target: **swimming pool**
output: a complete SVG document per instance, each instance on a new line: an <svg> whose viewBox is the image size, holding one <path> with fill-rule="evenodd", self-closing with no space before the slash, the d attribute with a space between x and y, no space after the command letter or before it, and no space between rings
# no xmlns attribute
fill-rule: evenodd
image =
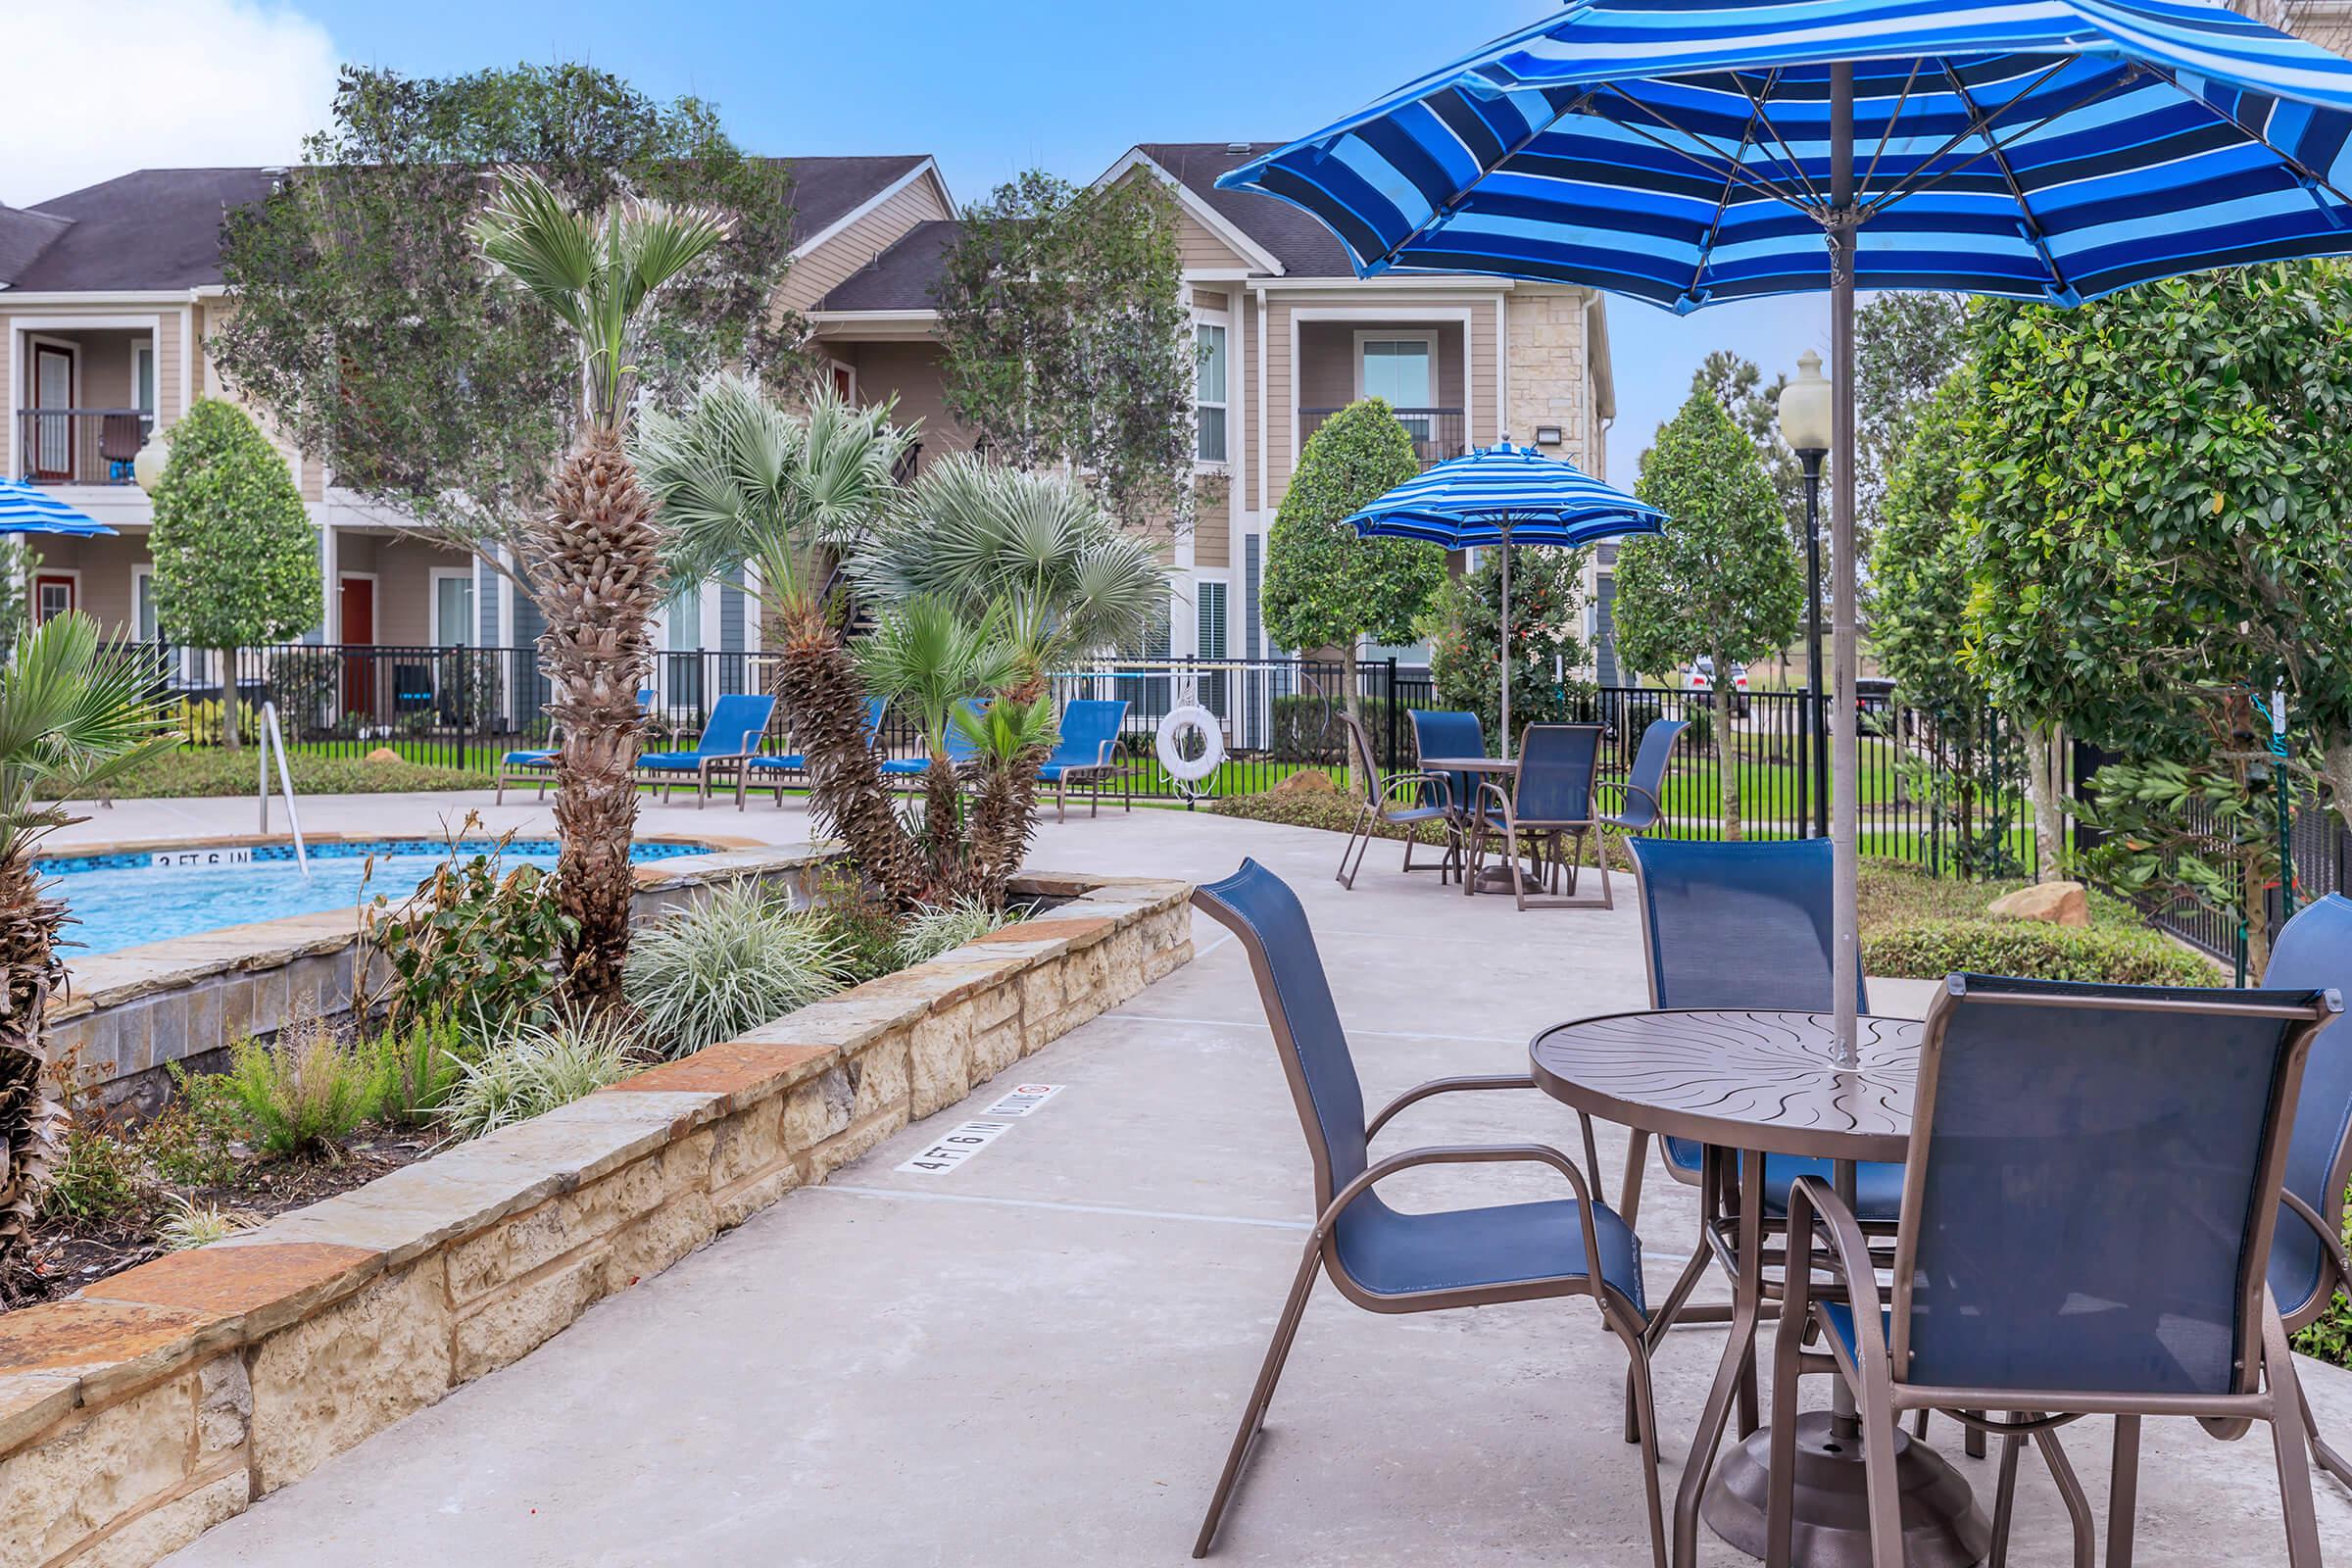
<svg viewBox="0 0 2352 1568"><path fill-rule="evenodd" d="M78 922L67 928L68 959L255 921L356 907L363 894L382 893L398 902L449 856L446 840L412 838L309 845L310 875L306 881L290 844L244 847L189 846L165 850L51 857L35 862ZM554 867L560 847L556 839L516 839L506 846L503 864ZM632 860L640 863L711 853L708 845L639 842L632 847ZM490 852L495 841L469 838L458 846L464 857Z"/></svg>

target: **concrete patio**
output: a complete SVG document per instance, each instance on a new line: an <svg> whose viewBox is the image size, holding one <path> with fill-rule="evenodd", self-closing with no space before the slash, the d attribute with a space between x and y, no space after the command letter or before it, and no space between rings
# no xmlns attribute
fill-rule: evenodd
<svg viewBox="0 0 2352 1568"><path fill-rule="evenodd" d="M907 1129L863 1159L599 1307L536 1352L349 1451L171 1559L188 1565L417 1562L546 1564L1169 1563L1185 1556L1298 1251L1310 1196L1302 1144L1242 954L1203 920L1196 962L1023 1063L1019 1077L1062 1092L949 1175L897 1168L993 1095ZM1644 1563L1648 1557L1635 1450L1618 1439L1623 1357L1586 1303L1521 1305L1399 1320L1357 1312L1319 1290L1217 1559L1263 1564ZM1614 911L1529 913L1396 874L1395 847L1379 847L1353 894L1329 879L1339 841L1323 834L1159 809L1045 826L1031 860L1037 866L1209 879L1250 854L1292 881L1307 902L1373 1102L1436 1074L1523 1070L1527 1038L1543 1024L1644 1002L1629 885ZM2137 1561L2149 1565L2271 1564L2285 1560L2266 1434L2219 1445L2189 1422L2150 1422L2142 1466ZM1574 1147L1571 1116L1535 1093L1440 1101L1408 1112L1381 1145L1537 1140ZM1676 1468L1722 1342L1702 1327L1676 1334L1657 1358L1665 1457ZM121 839L251 831L252 801L123 804L73 837ZM1500 1168L1403 1178L1383 1190L1407 1206L1558 1196L1556 1178ZM303 803L316 830L419 831L472 797L377 797ZM1641 1222L1654 1298L1687 1253L1696 1218L1689 1191L1653 1174ZM644 828L794 841L807 836L800 809L648 808ZM2013 1562L2067 1561L2063 1519L2045 1473L2028 1459ZM2352 1438L2352 1373L2303 1364L2322 1424ZM2100 1509L2108 1422L2070 1428L2069 1445ZM2352 1550L2352 1494L2318 1480L2322 1537ZM1989 1500L1993 1465L1958 1458L1957 1428L1939 1423L1936 1439ZM492 825L539 826L543 808L500 810ZM1884 1010L1920 1000L1921 986L1878 989ZM1710 1564L1747 1560L1705 1536ZM1602 1129L1604 1171L1624 1144Z"/></svg>

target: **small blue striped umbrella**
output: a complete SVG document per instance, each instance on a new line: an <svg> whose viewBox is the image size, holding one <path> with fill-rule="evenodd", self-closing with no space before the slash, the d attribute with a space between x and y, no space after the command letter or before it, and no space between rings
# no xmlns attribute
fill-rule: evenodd
<svg viewBox="0 0 2352 1568"><path fill-rule="evenodd" d="M1575 547L1630 534L1658 532L1669 519L1659 510L1592 478L1567 462L1504 441L1436 465L1345 519L1360 535L1403 538L1439 544L1450 550L1493 547L1501 549L1501 756L1510 757L1509 649L1510 621L1510 547L1515 543Z"/></svg>
<svg viewBox="0 0 2352 1568"><path fill-rule="evenodd" d="M1362 274L1432 270L1583 283L1686 312L1725 301L1826 289L1832 296L1834 451L1853 452L1853 313L1856 288L1947 290L2074 304L2132 283L2223 266L2352 253L2352 63L2203 0L1568 0L1568 4L1332 124L1231 171L1218 184L1289 200L1331 227ZM1838 1038L1852 1062L1859 957L1853 463L1833 466L1835 998Z"/></svg>
<svg viewBox="0 0 2352 1568"><path fill-rule="evenodd" d="M0 533L38 533L80 537L111 536L117 531L101 523L31 485L16 480L0 478Z"/></svg>

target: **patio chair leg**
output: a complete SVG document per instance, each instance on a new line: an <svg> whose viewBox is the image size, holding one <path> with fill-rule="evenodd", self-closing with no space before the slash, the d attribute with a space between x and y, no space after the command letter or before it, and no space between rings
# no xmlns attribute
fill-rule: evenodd
<svg viewBox="0 0 2352 1568"><path fill-rule="evenodd" d="M2303 1437L2311 1443L2311 1457L2318 1461L2321 1468L2348 1487L2352 1487L2352 1464L2345 1463L2344 1456L2328 1446L2328 1440L2320 1436L2320 1424L2311 1415L2311 1396L2303 1392L2303 1382L2299 1377L2295 1382L2295 1397L2303 1404Z"/></svg>
<svg viewBox="0 0 2352 1568"><path fill-rule="evenodd" d="M1873 1568L1904 1568L1904 1550L1900 1504L1894 1470L1894 1418L1888 1370L1884 1363L1859 1367L1858 1406L1864 1451Z"/></svg>
<svg viewBox="0 0 2352 1568"><path fill-rule="evenodd" d="M1985 1568L2006 1568L2006 1556L2014 1504L2019 1460L2024 1441L2023 1437L2007 1436L2002 1438L1995 1500L1990 1524L1991 1538Z"/></svg>
<svg viewBox="0 0 2352 1568"><path fill-rule="evenodd" d="M2136 1414L2126 1414L2116 1417L2113 1441L2106 1568L2129 1568L2132 1557L2140 1429L2140 1417Z"/></svg>
<svg viewBox="0 0 2352 1568"><path fill-rule="evenodd" d="M1987 1449L1987 1436L1982 1429L1964 1424L1963 1449L1967 1457L1981 1459L1986 1456ZM1971 1412L1982 1416L1984 1412Z"/></svg>
<svg viewBox="0 0 2352 1568"><path fill-rule="evenodd" d="M1738 1393L1738 1440L1743 1442L1757 1431L1761 1423L1760 1399L1758 1382L1758 1349L1751 1340L1742 1365Z"/></svg>
<svg viewBox="0 0 2352 1568"><path fill-rule="evenodd" d="M2277 1307L2266 1292L2264 1299L2264 1380L2272 1398L2271 1426L2286 1532L2289 1568L2318 1568L2322 1558L2306 1449L2307 1433L2303 1418L2305 1402Z"/></svg>
<svg viewBox="0 0 2352 1568"><path fill-rule="evenodd" d="M1793 1481L1801 1335L1795 1320L1804 1310L1802 1301L1790 1301L1788 1314L1774 1336L1774 1409L1769 1453L1765 1561L1770 1568L1785 1568L1791 1561L1793 1527Z"/></svg>
<svg viewBox="0 0 2352 1568"><path fill-rule="evenodd" d="M1604 1317L1625 1347L1629 1357L1628 1371L1631 1418L1638 1422L1654 1568L1667 1568L1665 1515L1658 1461L1653 1389L1644 1338L1641 1333L1629 1330L1604 1309Z"/></svg>
<svg viewBox="0 0 2352 1568"><path fill-rule="evenodd" d="M1635 1129L1630 1132L1628 1159L1618 1211L1630 1230L1636 1226L1644 1176L1649 1134L1643 1129Z"/></svg>
<svg viewBox="0 0 2352 1568"><path fill-rule="evenodd" d="M1320 1264L1320 1239L1310 1239L1241 1420L1192 1554L1197 1559L1206 1556L1263 1422L1263 1418L1299 1325Z"/></svg>
<svg viewBox="0 0 2352 1568"><path fill-rule="evenodd" d="M1351 891L1354 878L1360 867L1363 851L1368 851L1370 835L1370 808L1360 808L1348 838L1344 846L1340 865L1335 877L1345 889ZM1351 870L1349 863L1351 853L1355 858L1356 867ZM1409 840L1405 857L1410 861Z"/></svg>
<svg viewBox="0 0 2352 1568"><path fill-rule="evenodd" d="M1927 1435L1931 1411L1924 1407L1916 1412L1913 1424L1913 1437L1924 1440Z"/></svg>

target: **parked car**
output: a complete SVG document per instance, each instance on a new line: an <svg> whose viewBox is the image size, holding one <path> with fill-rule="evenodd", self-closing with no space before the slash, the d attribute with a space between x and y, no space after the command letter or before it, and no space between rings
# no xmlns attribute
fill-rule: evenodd
<svg viewBox="0 0 2352 1568"><path fill-rule="evenodd" d="M1711 693L1714 689L1714 667L1711 656L1702 656L1686 666L1680 681L1684 690L1698 694ZM1749 712L1748 686L1748 671L1746 665L1735 662L1732 667L1733 694L1731 708L1734 718L1746 718Z"/></svg>
<svg viewBox="0 0 2352 1568"><path fill-rule="evenodd" d="M1856 680L1857 710L1865 714L1890 711L1895 705L1895 682L1890 678L1880 676L1858 676Z"/></svg>

